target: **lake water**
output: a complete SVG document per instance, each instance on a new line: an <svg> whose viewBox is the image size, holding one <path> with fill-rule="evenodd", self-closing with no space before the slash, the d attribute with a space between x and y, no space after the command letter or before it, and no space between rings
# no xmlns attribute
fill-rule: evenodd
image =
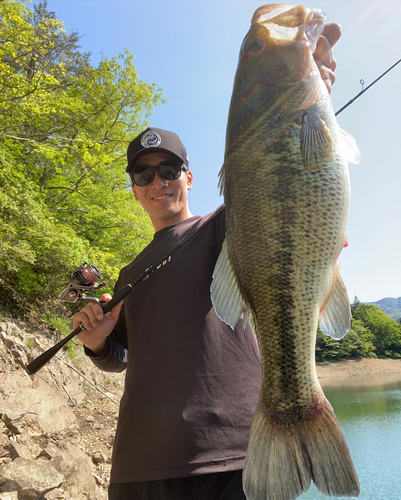
<svg viewBox="0 0 401 500"><path fill-rule="evenodd" d="M358 475L361 486L360 500L401 500L401 375L386 376L352 379L333 384L327 381L322 384L324 391L334 408L350 450ZM309 491L301 496L300 500L319 500L332 498L321 495L313 484Z"/></svg>

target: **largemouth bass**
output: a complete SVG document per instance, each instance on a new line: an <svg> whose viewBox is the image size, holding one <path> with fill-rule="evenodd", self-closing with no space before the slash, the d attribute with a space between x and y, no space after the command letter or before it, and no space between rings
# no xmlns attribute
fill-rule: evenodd
<svg viewBox="0 0 401 500"><path fill-rule="evenodd" d="M346 243L350 193L348 163L358 163L361 157L355 140L338 127L327 91L312 56L326 18L321 11L300 6L275 5L260 7L253 16L251 27L242 44L228 118L225 158L220 177L227 213L227 235L215 269L211 292L217 314L233 328L241 317L246 322L252 310L262 358L263 379L259 402L254 416L243 477L244 489L248 500L292 500L308 490L312 481L324 495L358 497L360 487L352 459L333 410L320 387L315 368L315 345L318 322L325 333L339 340L350 328L350 308L346 290L338 272L337 258Z"/></svg>

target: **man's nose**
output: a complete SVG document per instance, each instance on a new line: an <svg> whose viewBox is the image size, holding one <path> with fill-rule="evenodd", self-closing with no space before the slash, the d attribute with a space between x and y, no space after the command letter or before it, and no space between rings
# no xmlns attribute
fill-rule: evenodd
<svg viewBox="0 0 401 500"><path fill-rule="evenodd" d="M157 188L161 186L166 186L168 185L168 181L162 177L160 175L158 171L156 169L154 178L152 182L152 187L153 185L156 189Z"/></svg>

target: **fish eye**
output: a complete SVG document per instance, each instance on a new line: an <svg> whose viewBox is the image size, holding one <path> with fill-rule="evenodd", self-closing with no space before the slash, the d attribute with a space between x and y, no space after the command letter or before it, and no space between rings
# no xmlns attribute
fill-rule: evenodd
<svg viewBox="0 0 401 500"><path fill-rule="evenodd" d="M258 52L264 48L264 44L262 40L258 39L255 39L248 47L248 51L253 53L257 53Z"/></svg>

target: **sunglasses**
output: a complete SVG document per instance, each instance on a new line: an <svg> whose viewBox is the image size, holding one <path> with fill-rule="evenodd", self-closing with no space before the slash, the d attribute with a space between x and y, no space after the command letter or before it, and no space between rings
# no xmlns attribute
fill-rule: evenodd
<svg viewBox="0 0 401 500"><path fill-rule="evenodd" d="M181 175L182 168L185 172L189 168L184 164L174 161L168 162L168 161L160 164L156 166L144 166L141 170L130 172L130 176L133 183L139 186L145 186L150 184L154 180L156 169L160 177L165 180L170 181L178 179Z"/></svg>

